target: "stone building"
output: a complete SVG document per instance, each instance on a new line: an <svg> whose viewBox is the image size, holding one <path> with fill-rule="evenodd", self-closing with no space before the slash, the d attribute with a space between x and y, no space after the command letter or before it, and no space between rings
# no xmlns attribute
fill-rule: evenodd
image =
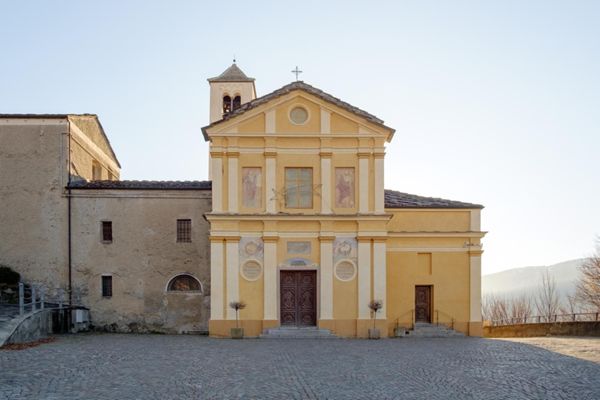
<svg viewBox="0 0 600 400"><path fill-rule="evenodd" d="M119 181L120 166L95 116L0 116L1 174L0 196L9 206L0 211L2 219L0 251L0 263L12 265L28 279L68 291L75 303L90 307L94 325L116 330L178 332L209 331L212 336L228 336L236 316L228 303L241 300L248 305L239 315L247 336L256 336L268 328L318 326L340 336L365 337L372 320L368 301L381 300L384 308L377 315L377 326L388 336L396 326L410 326L414 321L451 323L455 329L470 335L481 335L480 275L481 253L480 205L419 196L383 189L385 145L393 140L394 131L378 118L299 80L257 99L255 83L234 64L219 76L210 79L210 124L202 129L204 139L210 142L210 181L174 182ZM5 164L17 175L8 177L3 173ZM24 230L23 225L41 227Z"/></svg>

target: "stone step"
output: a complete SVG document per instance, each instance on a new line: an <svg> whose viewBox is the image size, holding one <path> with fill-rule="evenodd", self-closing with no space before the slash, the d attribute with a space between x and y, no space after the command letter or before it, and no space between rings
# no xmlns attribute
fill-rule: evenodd
<svg viewBox="0 0 600 400"><path fill-rule="evenodd" d="M275 328L267 329L258 337L262 339L333 339L338 338L327 329L311 328L292 328L284 327L282 328Z"/></svg>
<svg viewBox="0 0 600 400"><path fill-rule="evenodd" d="M464 334L456 331L444 325L439 325L424 323L416 323L413 330L409 331L408 337L424 337L428 338L443 337L464 337Z"/></svg>

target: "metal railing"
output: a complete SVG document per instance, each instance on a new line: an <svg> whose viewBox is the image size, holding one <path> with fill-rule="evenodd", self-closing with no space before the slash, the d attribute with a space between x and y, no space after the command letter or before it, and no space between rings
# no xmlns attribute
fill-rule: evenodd
<svg viewBox="0 0 600 400"><path fill-rule="evenodd" d="M22 315L29 311L32 312L38 310L43 310L48 307L62 309L63 305L63 301L51 302L46 301L46 290L44 286L38 285L27 285L22 282L19 282L18 287L18 300L19 314Z"/></svg>
<svg viewBox="0 0 600 400"><path fill-rule="evenodd" d="M435 322L434 320L435 325L439 326L440 324L449 327L450 329L454 329L455 319L449 314L445 313L445 312L438 309L436 309L435 311L434 309L435 318ZM441 316L441 322L440 319L440 314Z"/></svg>
<svg viewBox="0 0 600 400"><path fill-rule="evenodd" d="M509 325L526 324L547 323L570 322L579 322L600 321L600 312L593 313L581 313L561 314L557 314L541 316L533 316L515 317L496 320L491 320L491 326L500 326Z"/></svg>

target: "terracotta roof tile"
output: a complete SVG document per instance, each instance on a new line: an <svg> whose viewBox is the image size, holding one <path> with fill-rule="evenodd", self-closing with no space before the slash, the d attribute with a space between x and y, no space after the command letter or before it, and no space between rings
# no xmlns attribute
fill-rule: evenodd
<svg viewBox="0 0 600 400"><path fill-rule="evenodd" d="M164 181L126 180L116 181L104 180L88 181L80 180L80 181L72 181L68 187L72 189L110 189L133 190L210 190L212 185L212 181Z"/></svg>
<svg viewBox="0 0 600 400"><path fill-rule="evenodd" d="M395 209L396 208L433 208L466 209L483 209L482 205L438 198L420 196L386 189L384 194L385 208Z"/></svg>

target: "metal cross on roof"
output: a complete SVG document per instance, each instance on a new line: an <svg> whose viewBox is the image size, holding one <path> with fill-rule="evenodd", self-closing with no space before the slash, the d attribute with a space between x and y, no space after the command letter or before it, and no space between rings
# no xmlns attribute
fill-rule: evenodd
<svg viewBox="0 0 600 400"><path fill-rule="evenodd" d="M298 78L299 74L303 72L304 71L299 70L298 67L297 65L295 69L295 70L290 71L296 75L296 81L298 81Z"/></svg>

